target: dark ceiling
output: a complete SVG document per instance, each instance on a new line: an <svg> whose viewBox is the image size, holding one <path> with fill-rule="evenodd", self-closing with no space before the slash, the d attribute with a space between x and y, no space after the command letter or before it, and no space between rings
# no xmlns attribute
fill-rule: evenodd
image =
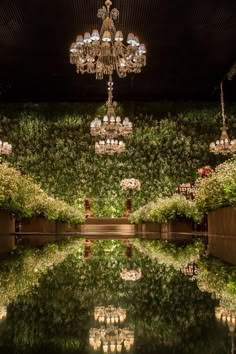
<svg viewBox="0 0 236 354"><path fill-rule="evenodd" d="M126 37L129 31L136 32L147 47L147 65L141 74L133 74L125 79L115 78L115 98L119 100L202 99L209 100L218 98L218 92L215 88L236 60L236 0L114 0L112 4L120 10L120 17L116 27L122 30ZM69 47L78 34L101 26L101 20L96 18L97 11L105 2L101 0L0 0L0 89L1 99L7 101L88 101L103 100L106 96L106 82L95 80L95 75L76 75L75 67L69 64ZM226 82L226 97L235 99L236 80Z"/></svg>

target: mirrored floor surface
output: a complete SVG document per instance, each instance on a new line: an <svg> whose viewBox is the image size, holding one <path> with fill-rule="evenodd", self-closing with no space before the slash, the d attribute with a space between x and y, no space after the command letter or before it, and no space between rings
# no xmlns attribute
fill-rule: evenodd
<svg viewBox="0 0 236 354"><path fill-rule="evenodd" d="M172 268L161 265L136 250L132 250L132 255L127 253L121 241L97 241L92 248L92 252L85 254L83 250L79 250L55 266L50 268L40 277L38 285L34 287L24 295L19 296L0 312L0 353L9 354L14 353L101 354L105 353L160 354L234 354L235 324L231 321L231 328L227 321L217 320L216 314L219 304L213 295L199 290L194 274L185 274ZM19 287L24 279L19 279Z"/></svg>

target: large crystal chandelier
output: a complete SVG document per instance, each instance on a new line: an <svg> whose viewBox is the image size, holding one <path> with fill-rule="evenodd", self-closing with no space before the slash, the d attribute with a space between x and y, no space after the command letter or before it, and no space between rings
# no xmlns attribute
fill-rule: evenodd
<svg viewBox="0 0 236 354"><path fill-rule="evenodd" d="M100 306L102 307L95 307L94 312L94 319L100 323L112 324L117 323L121 323L125 321L126 317L126 310L122 308L115 308L115 307L111 305L107 307Z"/></svg>
<svg viewBox="0 0 236 354"><path fill-rule="evenodd" d="M223 84L222 82L221 82L220 86L221 94L221 111L222 121L221 134L220 139L215 142L210 143L210 152L214 153L215 154L221 154L225 155L235 153L236 151L236 141L235 139L231 140L230 139L227 132L226 121L227 116L225 115L224 106Z"/></svg>
<svg viewBox="0 0 236 354"><path fill-rule="evenodd" d="M102 348L103 353L121 353L124 347L126 351L129 351L134 343L134 332L128 328L118 328L114 326L111 326L107 328L91 328L89 332L89 342L93 349L96 350Z"/></svg>
<svg viewBox="0 0 236 354"><path fill-rule="evenodd" d="M105 6L98 10L97 16L103 20L103 23L100 32L96 29L93 30L91 36L89 32L84 33L84 36L78 35L75 43L72 43L70 50L70 60L71 64L75 64L77 69L77 73L84 73L86 72L91 74L96 73L96 79L103 79L103 75L111 75L115 70L119 77L124 77L129 73L140 73L142 67L146 65L146 48L144 44L140 44L139 38L132 33L129 33L127 39L127 45L123 44L124 37L122 32L116 29L114 22L119 16L119 12L116 8L110 9L113 1L107 0L105 2Z"/></svg>

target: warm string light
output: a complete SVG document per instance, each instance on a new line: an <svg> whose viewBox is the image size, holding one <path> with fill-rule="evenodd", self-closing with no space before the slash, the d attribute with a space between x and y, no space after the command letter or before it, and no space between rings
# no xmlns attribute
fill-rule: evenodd
<svg viewBox="0 0 236 354"><path fill-rule="evenodd" d="M236 141L235 139L231 140L230 139L227 132L226 120L227 116L225 115L224 102L223 87L223 83L222 81L220 85L221 95L220 94L221 102L221 111L222 121L221 134L220 139L215 142L210 143L210 152L214 153L215 154L221 154L225 155L235 153L236 151Z"/></svg>
<svg viewBox="0 0 236 354"><path fill-rule="evenodd" d="M129 73L140 73L143 66L146 66L146 48L144 44L140 43L139 38L132 33L129 33L127 39L127 45L123 44L124 38L123 33L115 28L114 20L117 20L119 16L119 12L116 8L110 9L112 4L110 0L105 0L105 6L98 10L97 16L103 20L102 28L99 33L98 29L94 29L91 34L85 31L84 36L78 35L75 43L72 43L70 50L70 63L76 65L77 73L84 73L86 72L91 74L95 73L97 79L103 79L103 75L112 75L115 70L119 77L125 77Z"/></svg>

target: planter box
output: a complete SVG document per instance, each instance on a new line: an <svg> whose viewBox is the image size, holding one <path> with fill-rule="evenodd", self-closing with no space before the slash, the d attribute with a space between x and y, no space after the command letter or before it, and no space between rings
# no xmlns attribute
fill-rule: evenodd
<svg viewBox="0 0 236 354"><path fill-rule="evenodd" d="M46 220L45 218L41 217L33 217L29 219L23 219L21 223L21 233L26 233L26 235L22 235L22 239L24 244L32 246L41 246L45 244L50 242L55 241L56 224L54 221ZM28 236L27 233L31 233Z"/></svg>
<svg viewBox="0 0 236 354"><path fill-rule="evenodd" d="M165 223L160 224L160 223L149 222L141 224L138 224L136 229L138 236L151 239L175 240L180 240L192 238L193 228L192 221L185 219L180 219L178 220L172 221Z"/></svg>
<svg viewBox="0 0 236 354"><path fill-rule="evenodd" d="M11 235L15 233L15 220L13 216L8 212L0 209L0 254L2 255L6 254L13 249L14 249L15 245L15 235Z"/></svg>
<svg viewBox="0 0 236 354"><path fill-rule="evenodd" d="M161 223L161 239L168 240L181 240L192 239L193 227L193 225L192 220L185 219L183 218L184 219L179 219L165 223Z"/></svg>
<svg viewBox="0 0 236 354"><path fill-rule="evenodd" d="M208 246L208 250L210 254L226 262L231 263L236 265L236 208L230 207L226 207L224 208L220 208L214 211L208 212L208 238L209 242Z"/></svg>
<svg viewBox="0 0 236 354"><path fill-rule="evenodd" d="M136 231L137 235L145 238L154 239L160 239L161 237L161 224L152 222L145 222L147 223L139 224L136 227Z"/></svg>
<svg viewBox="0 0 236 354"><path fill-rule="evenodd" d="M64 232L69 233L80 233L81 231L81 225L79 224L65 224Z"/></svg>

